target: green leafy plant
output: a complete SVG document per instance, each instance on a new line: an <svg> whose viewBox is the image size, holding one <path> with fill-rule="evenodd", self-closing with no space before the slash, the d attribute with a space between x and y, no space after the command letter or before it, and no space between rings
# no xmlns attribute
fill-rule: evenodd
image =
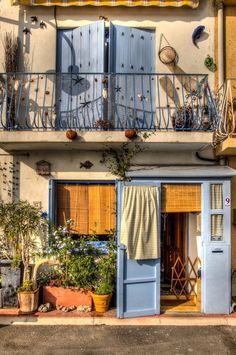
<svg viewBox="0 0 236 355"><path fill-rule="evenodd" d="M19 287L17 291L20 292L32 292L34 289L34 284L32 280L26 280L22 283L24 284L20 287Z"/></svg>
<svg viewBox="0 0 236 355"><path fill-rule="evenodd" d="M101 295L106 295L112 293L114 290L114 285L109 282L104 281L100 281L102 282L98 283L94 290L96 294Z"/></svg>
<svg viewBox="0 0 236 355"><path fill-rule="evenodd" d="M23 282L30 280L30 260L35 257L40 250L40 246L38 240L39 236L43 233L45 233L45 227L47 224L46 218L42 217L42 213L28 202L19 200L18 202L4 203L0 203L0 226L11 250L12 250L13 261L13 265L16 266L21 262L23 263Z"/></svg>
<svg viewBox="0 0 236 355"><path fill-rule="evenodd" d="M100 252L90 243L96 240L96 235L86 236L79 236L75 239L71 230L72 222L68 221L67 225L56 229L50 239L50 246L48 251L48 255L52 256L59 261L59 265L56 270L57 276L57 280L54 284L54 286L70 287L70 286L78 288L90 289L92 286L97 273L97 267L96 258Z"/></svg>
<svg viewBox="0 0 236 355"><path fill-rule="evenodd" d="M114 149L110 147L108 147L103 151L102 156L100 163L105 165L111 173L112 174L119 177L123 180L130 180L127 176L127 172L130 170L132 163L134 157L145 149L139 146L141 145L135 144L123 143L120 149Z"/></svg>
<svg viewBox="0 0 236 355"><path fill-rule="evenodd" d="M97 279L95 280L94 287L94 293L101 295L103 295L111 293L114 291L115 284L116 266L116 245L113 234L110 234L110 238L107 244L107 254L100 255L100 256L97 261Z"/></svg>

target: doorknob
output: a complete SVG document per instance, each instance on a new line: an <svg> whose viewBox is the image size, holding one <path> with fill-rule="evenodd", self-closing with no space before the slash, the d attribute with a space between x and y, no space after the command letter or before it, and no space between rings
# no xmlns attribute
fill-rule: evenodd
<svg viewBox="0 0 236 355"><path fill-rule="evenodd" d="M120 244L119 246L118 244L119 249L122 250L126 250L127 248L124 244Z"/></svg>

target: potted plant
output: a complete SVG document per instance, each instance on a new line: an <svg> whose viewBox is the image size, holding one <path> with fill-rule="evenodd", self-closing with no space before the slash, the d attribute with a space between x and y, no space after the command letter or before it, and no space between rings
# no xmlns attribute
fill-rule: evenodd
<svg viewBox="0 0 236 355"><path fill-rule="evenodd" d="M98 119L95 123L95 128L100 128L106 131L106 130L113 129L114 127L113 123L111 123L113 122L107 119Z"/></svg>
<svg viewBox="0 0 236 355"><path fill-rule="evenodd" d="M38 291L36 283L30 278L30 263L37 254L40 248L39 238L45 231L46 219L44 218L39 210L26 201L18 201L5 204L3 202L0 206L0 226L11 243L14 251L14 257L19 263L22 262L23 268L23 281L22 285L18 290L18 299L21 311L25 313L32 313L37 309Z"/></svg>
<svg viewBox="0 0 236 355"><path fill-rule="evenodd" d="M92 296L96 312L104 312L108 311L110 302L115 285L116 263L116 245L113 239L108 241L107 246L107 254L100 255L97 261L97 278L93 289Z"/></svg>
<svg viewBox="0 0 236 355"><path fill-rule="evenodd" d="M43 303L50 303L55 308L60 305L68 307L77 306L92 306L91 290L97 270L96 259L97 253L90 242L95 237L79 236L75 237L71 228L72 228L73 221L69 220L66 226L56 229L50 239L50 246L47 254L58 261L58 265L53 269L39 274L38 283L43 286Z"/></svg>

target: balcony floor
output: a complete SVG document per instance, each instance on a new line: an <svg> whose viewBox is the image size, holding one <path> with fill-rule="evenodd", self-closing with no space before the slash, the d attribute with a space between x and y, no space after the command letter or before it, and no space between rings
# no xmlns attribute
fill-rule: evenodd
<svg viewBox="0 0 236 355"><path fill-rule="evenodd" d="M149 148L153 150L171 151L173 150L182 151L187 149L192 151L201 149L204 146L212 143L213 132L180 132L170 131L164 132L158 131L155 133L150 135L147 139L143 139L141 134L131 141L125 137L124 131L77 131L78 137L74 140L68 140L64 131L0 131L0 147L7 152L37 150L104 150L104 144L108 144L116 147L125 142L129 142L145 144Z"/></svg>

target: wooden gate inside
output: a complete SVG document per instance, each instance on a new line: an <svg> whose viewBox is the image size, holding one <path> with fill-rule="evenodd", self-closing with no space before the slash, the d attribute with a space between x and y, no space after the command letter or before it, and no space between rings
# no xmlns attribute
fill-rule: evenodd
<svg viewBox="0 0 236 355"><path fill-rule="evenodd" d="M162 186L162 203L161 226L161 311L176 311L189 312L200 311L201 307L201 286L200 271L201 261L197 252L197 237L194 230L189 227L191 220L195 221L198 215L201 211L201 190L200 185L181 185L167 184Z"/></svg>

